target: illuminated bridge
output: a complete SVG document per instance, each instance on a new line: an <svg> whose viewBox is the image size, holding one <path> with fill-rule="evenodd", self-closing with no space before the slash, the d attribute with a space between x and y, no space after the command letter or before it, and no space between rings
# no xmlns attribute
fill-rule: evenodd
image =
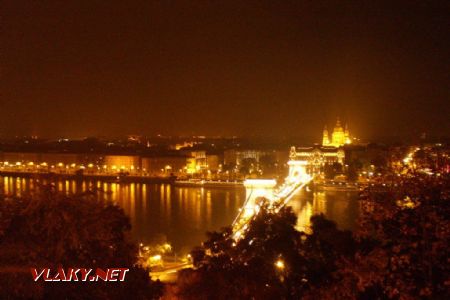
<svg viewBox="0 0 450 300"><path fill-rule="evenodd" d="M249 222L259 213L261 202L263 198L268 202L268 209L276 213L289 202L293 195L295 194L304 187L311 181L312 177L306 173L306 161L292 160L288 161L289 169L289 173L282 184L276 187L276 181L273 179L247 179L244 184L246 188L246 199L243 206L240 210L232 225L234 239L238 240L245 235Z"/></svg>

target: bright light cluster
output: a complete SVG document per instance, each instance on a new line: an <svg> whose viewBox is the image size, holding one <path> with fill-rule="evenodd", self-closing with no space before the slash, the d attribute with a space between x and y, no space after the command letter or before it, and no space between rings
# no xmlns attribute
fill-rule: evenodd
<svg viewBox="0 0 450 300"><path fill-rule="evenodd" d="M280 209L288 203L294 194L307 185L312 179L312 177L306 173L304 162L300 161L289 161L288 164L290 168L289 174L282 185L281 185L275 190L276 181L272 179L250 179L245 181L244 185L247 190L247 198L242 209L240 209L239 213L232 225L233 229L233 237L236 241L244 237L249 223L260 211L260 205L257 201L261 198L267 199L269 201L269 205L268 209L273 211L274 213L278 213Z"/></svg>

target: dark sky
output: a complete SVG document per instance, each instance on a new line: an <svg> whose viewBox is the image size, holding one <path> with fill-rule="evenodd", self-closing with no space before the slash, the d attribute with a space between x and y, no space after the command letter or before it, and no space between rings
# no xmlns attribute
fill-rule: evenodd
<svg viewBox="0 0 450 300"><path fill-rule="evenodd" d="M423 132L434 135L450 135L450 1L424 1L285 1L36 1L2 0L0 6L0 135L33 134L50 137L61 135L77 137L97 135L110 136L124 134L171 134L301 136L319 138L325 121L332 124L338 115L349 123L350 130L360 137L369 138L390 135L417 135Z"/></svg>

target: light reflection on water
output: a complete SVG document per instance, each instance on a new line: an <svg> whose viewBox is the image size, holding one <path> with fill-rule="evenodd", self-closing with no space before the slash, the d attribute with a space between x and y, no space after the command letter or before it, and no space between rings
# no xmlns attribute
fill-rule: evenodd
<svg viewBox="0 0 450 300"><path fill-rule="evenodd" d="M59 191L69 195L78 192L96 189L99 199L117 204L124 209L125 213L129 216L132 227L132 237L135 241L147 244L169 242L177 253L186 253L199 244L204 240L206 231L218 230L222 227L230 225L245 200L245 190L241 188L232 188L228 189L218 188L175 187L168 184L116 183L110 183L95 181L60 180L55 182L55 186ZM302 191L293 197L290 203L298 217L297 224L297 229L308 232L310 223L309 219L313 214L324 213L327 217L336 221L340 228L351 229L355 226L358 210L357 194L342 192L310 192ZM0 177L0 191L5 194L21 196L36 191L40 184L49 183L43 180L24 178Z"/></svg>
<svg viewBox="0 0 450 300"><path fill-rule="evenodd" d="M336 222L339 228L351 230L355 228L359 212L358 192L342 192L344 191L334 192L330 191L324 192L323 191L309 192L303 190L293 196L293 197L290 203L298 217L296 226L297 230L304 231L310 234L310 217L317 214L323 214L328 218Z"/></svg>
<svg viewBox="0 0 450 300"><path fill-rule="evenodd" d="M175 187L168 184L110 183L91 181L60 180L53 183L57 190L68 195L89 190L97 190L97 196L104 201L109 201L120 206L130 218L130 222L132 226L132 237L137 242L148 244L169 242L177 253L186 253L204 240L206 231L218 230L223 227L230 225L245 199L245 192L244 188L218 189L183 187ZM45 184L50 182L42 179L2 177L0 181L0 191L8 195L22 196L26 194L36 192L40 184Z"/></svg>

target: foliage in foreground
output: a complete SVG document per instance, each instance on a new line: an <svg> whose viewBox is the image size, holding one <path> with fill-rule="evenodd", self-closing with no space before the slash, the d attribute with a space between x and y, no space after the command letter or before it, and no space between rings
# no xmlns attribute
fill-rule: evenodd
<svg viewBox="0 0 450 300"><path fill-rule="evenodd" d="M353 233L339 230L334 223L321 216L314 216L311 220L312 234L295 231L296 217L289 208L285 208L275 215L264 210L253 220L249 230L243 239L234 244L230 229L210 233L206 242L192 253L195 269L183 271L180 275L176 288L168 291L173 295L185 299L449 299L450 269L448 264L450 237L449 178L432 178L417 176L407 179L399 179L398 188L387 193L367 194L361 201L361 216L358 229Z"/></svg>
<svg viewBox="0 0 450 300"><path fill-rule="evenodd" d="M158 298L162 288L148 277L148 271L136 266L136 248L128 241L126 233L130 228L129 220L119 207L102 203L92 196L86 194L68 197L53 191L51 187L45 187L43 191L35 196L16 198L0 197L0 298L5 299L25 298L46 299L122 299L128 297L135 299L149 299ZM80 282L34 282L29 268L50 268L55 270L59 267L101 268L122 267L129 268L125 282Z"/></svg>

